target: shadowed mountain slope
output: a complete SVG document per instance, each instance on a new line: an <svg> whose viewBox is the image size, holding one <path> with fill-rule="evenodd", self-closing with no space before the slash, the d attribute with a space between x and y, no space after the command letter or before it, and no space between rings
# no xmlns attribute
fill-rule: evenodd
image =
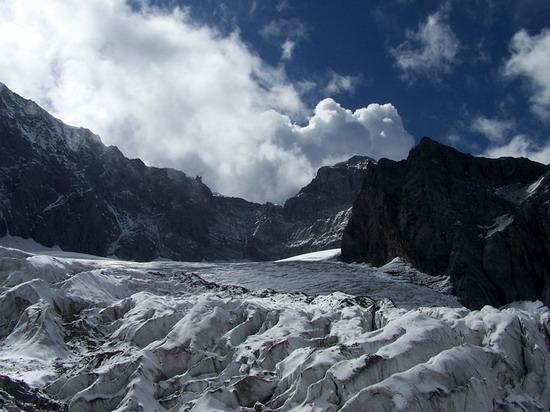
<svg viewBox="0 0 550 412"><path fill-rule="evenodd" d="M488 304L499 305L522 299L543 299L546 303L550 302L549 280L550 258L550 209L549 174L547 166L522 158L487 159L467 155L425 137L410 153L407 159L399 162L383 159L374 167L368 169L362 190L354 205L351 217L342 241L342 256L345 261L365 261L380 265L398 256L406 259L420 270L433 275L449 275L455 292L467 306L476 308Z"/></svg>

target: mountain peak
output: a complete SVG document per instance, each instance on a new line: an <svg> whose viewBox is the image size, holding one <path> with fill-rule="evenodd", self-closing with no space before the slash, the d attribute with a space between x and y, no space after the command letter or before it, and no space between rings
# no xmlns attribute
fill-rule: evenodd
<svg viewBox="0 0 550 412"><path fill-rule="evenodd" d="M102 145L100 137L86 128L70 126L50 114L38 104L32 100L24 98L11 90L4 84L0 82L0 119L5 119L14 125L20 132L23 137L32 144L46 150L55 151L59 146L64 146L71 151L77 151L84 147Z"/></svg>
<svg viewBox="0 0 550 412"><path fill-rule="evenodd" d="M541 232L548 229L548 193L532 199L538 203L509 201L514 198L525 199L540 183L547 170L546 166L526 159L516 158L488 159L467 154L428 138L423 138L403 162L381 162L366 179L356 200L342 242L342 258L347 261L366 261L375 265L381 265L396 257L404 257L418 269L432 275L446 275L463 304L477 309L485 304L500 305L522 299L538 299L550 296L550 282L546 283L546 291L541 294L542 280L546 274L546 263L550 257L545 243L548 233Z"/></svg>
<svg viewBox="0 0 550 412"><path fill-rule="evenodd" d="M461 163L472 157L470 154L463 153L452 147L439 142L429 137L426 136L421 139L417 145L410 150L409 155L406 161L408 164L415 165L418 163L425 165L432 164L439 164L441 163L449 165L456 162Z"/></svg>
<svg viewBox="0 0 550 412"><path fill-rule="evenodd" d="M426 152L432 154L436 152L440 152L453 153L465 156L465 154L459 151L451 146L444 144L438 141L427 136L423 136L417 145L413 148L411 152L414 151Z"/></svg>
<svg viewBox="0 0 550 412"><path fill-rule="evenodd" d="M332 167L338 167L355 168L364 169L370 164L376 164L376 160L375 160L370 157L362 155L355 155L347 160L342 162L337 163Z"/></svg>
<svg viewBox="0 0 550 412"><path fill-rule="evenodd" d="M423 136L420 140L418 146L435 145L436 145L445 146L434 139L428 136Z"/></svg>

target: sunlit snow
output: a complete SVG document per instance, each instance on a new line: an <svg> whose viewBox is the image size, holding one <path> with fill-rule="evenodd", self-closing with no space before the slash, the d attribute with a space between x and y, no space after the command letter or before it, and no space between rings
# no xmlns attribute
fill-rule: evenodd
<svg viewBox="0 0 550 412"><path fill-rule="evenodd" d="M0 246L0 377L11 379L12 390L25 391L24 381L41 391L25 393L64 403L73 411L257 410L346 411L378 410L435 411L491 410L495 404L505 409L540 410L550 403L550 390L548 386L550 313L540 302L520 303L504 309L486 307L479 311L468 311L451 295L447 278L423 275L398 258L381 268L346 264L336 261L337 250L280 262L254 263L197 263L162 261L139 263L82 256L67 257L67 252L52 250L32 254ZM9 393L0 393L0 401L10 402Z"/></svg>

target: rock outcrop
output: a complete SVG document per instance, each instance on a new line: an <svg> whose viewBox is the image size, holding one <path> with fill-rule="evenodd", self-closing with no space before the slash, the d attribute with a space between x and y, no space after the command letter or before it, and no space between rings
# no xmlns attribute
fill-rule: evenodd
<svg viewBox="0 0 550 412"><path fill-rule="evenodd" d="M282 208L272 205L268 208L264 207L264 211L254 228L254 234L249 238L247 255L261 260L265 259L295 255L319 250L336 248L340 246L342 236L351 212L351 206L361 190L363 180L368 168L376 163L373 159L363 156L355 156L345 162L320 168L316 176L311 183L301 189L297 195L287 200Z"/></svg>
<svg viewBox="0 0 550 412"><path fill-rule="evenodd" d="M379 266L396 257L403 257L420 270L429 274L449 276L455 292L468 307L478 308L486 304L500 305L523 299L543 299L546 303L550 303L550 213L549 170L547 166L522 158L487 159L467 155L425 137L410 153L407 159L399 162L383 159L375 166L368 169L362 190L355 203L342 243L342 256L345 261L367 261Z"/></svg>

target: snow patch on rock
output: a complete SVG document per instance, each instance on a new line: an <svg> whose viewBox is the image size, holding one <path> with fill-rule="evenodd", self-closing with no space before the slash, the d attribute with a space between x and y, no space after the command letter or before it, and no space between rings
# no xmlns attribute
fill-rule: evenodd
<svg viewBox="0 0 550 412"><path fill-rule="evenodd" d="M334 259L340 256L341 251L338 247L337 249L332 249L315 252L299 255L279 260L276 262L306 261L321 261L325 260Z"/></svg>
<svg viewBox="0 0 550 412"><path fill-rule="evenodd" d="M492 225L486 227L487 231L484 238L489 238L495 234L504 231L515 219L511 216L506 214L497 217Z"/></svg>

